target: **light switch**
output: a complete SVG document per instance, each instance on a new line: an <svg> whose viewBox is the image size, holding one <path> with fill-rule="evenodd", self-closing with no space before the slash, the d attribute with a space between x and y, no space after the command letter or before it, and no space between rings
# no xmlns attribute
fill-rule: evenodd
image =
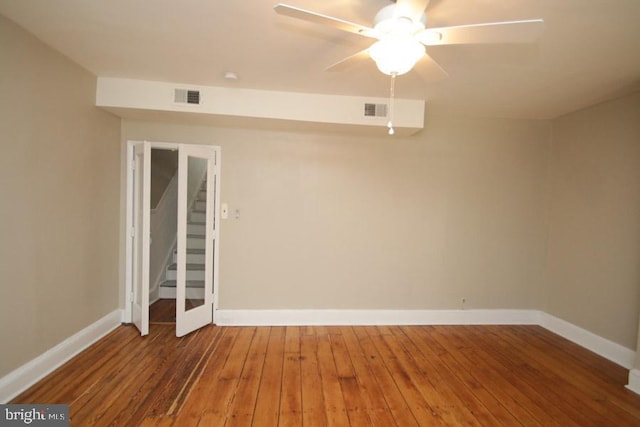
<svg viewBox="0 0 640 427"><path fill-rule="evenodd" d="M221 208L221 218L223 219L227 219L228 217L228 204L224 203L222 203Z"/></svg>

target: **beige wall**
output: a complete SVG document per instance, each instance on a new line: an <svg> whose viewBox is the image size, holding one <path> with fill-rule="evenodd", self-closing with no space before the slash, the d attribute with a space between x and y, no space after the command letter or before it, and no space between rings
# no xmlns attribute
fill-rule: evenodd
<svg viewBox="0 0 640 427"><path fill-rule="evenodd" d="M0 355L0 376L27 362L118 307L118 213L120 160L119 141L120 120L94 107L96 78L44 45L23 30L0 16L0 167L0 193L3 197L0 212L0 278L0 336L3 340Z"/></svg>
<svg viewBox="0 0 640 427"><path fill-rule="evenodd" d="M542 308L547 312L632 349L636 349L640 291L640 93L606 103L556 119L553 123L553 140L550 170L548 245L546 287L547 300Z"/></svg>
<svg viewBox="0 0 640 427"><path fill-rule="evenodd" d="M366 138L300 133L287 133L123 121L123 139L215 144L222 147L222 201L228 203L232 214L221 225L221 309L303 309L308 308L361 309L433 309L462 308L461 299L466 298L466 308L537 308L544 264L545 177L550 136L549 122L462 119L447 117L428 117L427 130L419 136L408 138ZM235 210L240 209L240 219L234 219Z"/></svg>

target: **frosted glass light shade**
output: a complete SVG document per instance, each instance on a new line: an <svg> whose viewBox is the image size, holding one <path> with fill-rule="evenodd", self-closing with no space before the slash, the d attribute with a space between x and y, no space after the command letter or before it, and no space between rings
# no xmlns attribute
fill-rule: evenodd
<svg viewBox="0 0 640 427"><path fill-rule="evenodd" d="M391 36L374 43L369 49L369 55L375 62L379 70L383 73L389 75L394 74L401 75L410 71L417 62L425 53L425 47L419 42L412 37L395 37Z"/></svg>

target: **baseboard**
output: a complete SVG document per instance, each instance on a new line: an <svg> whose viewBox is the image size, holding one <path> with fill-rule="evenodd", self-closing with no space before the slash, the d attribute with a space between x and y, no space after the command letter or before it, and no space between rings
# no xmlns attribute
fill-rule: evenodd
<svg viewBox="0 0 640 427"><path fill-rule="evenodd" d="M546 313L542 313L540 325L545 328L615 363L628 369L632 368L635 361L636 353L625 347L586 330L566 321Z"/></svg>
<svg viewBox="0 0 640 427"><path fill-rule="evenodd" d="M222 310L215 311L215 324L223 326L272 326L337 325L439 325L502 324L532 324L539 325L619 365L629 369L633 366L636 355L634 351L549 314L536 310L333 310Z"/></svg>
<svg viewBox="0 0 640 427"><path fill-rule="evenodd" d="M629 374L629 381L626 387L627 388L637 394L640 394L640 369L632 369Z"/></svg>
<svg viewBox="0 0 640 427"><path fill-rule="evenodd" d="M77 333L73 335L34 359L18 368L0 379L0 403L6 403L83 350L110 332L121 324L122 310L115 310Z"/></svg>
<svg viewBox="0 0 640 427"><path fill-rule="evenodd" d="M531 310L216 310L215 315L215 321L216 325L233 326L269 326L334 325L403 325L470 324L539 324L539 311Z"/></svg>

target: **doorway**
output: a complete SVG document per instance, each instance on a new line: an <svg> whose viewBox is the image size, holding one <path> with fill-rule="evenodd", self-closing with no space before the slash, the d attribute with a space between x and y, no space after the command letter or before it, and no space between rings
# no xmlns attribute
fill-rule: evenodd
<svg viewBox="0 0 640 427"><path fill-rule="evenodd" d="M127 141L127 190L126 291L125 320L135 324L142 336L149 333L149 303L157 299L174 299L176 312L176 336L182 336L205 325L214 323L214 314L217 307L219 235L220 147L143 141ZM177 172L166 184L159 202L156 194L152 202L151 154L161 150L177 152ZM152 222L152 205L155 209Z"/></svg>

